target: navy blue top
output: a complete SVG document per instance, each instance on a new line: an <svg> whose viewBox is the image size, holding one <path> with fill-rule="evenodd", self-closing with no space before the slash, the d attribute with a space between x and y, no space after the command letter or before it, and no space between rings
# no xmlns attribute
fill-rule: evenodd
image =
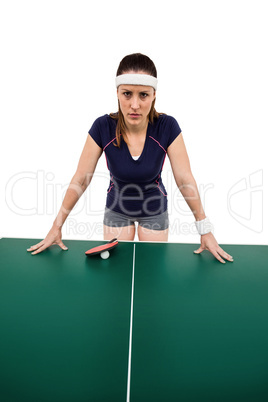
<svg viewBox="0 0 268 402"><path fill-rule="evenodd" d="M98 146L102 148L105 154L108 168L110 172L110 183L107 192L106 207L114 211L133 217L142 217L156 215L162 213L167 210L167 194L162 181L161 175L168 147L181 132L180 126L175 118L171 116L163 114L152 123L148 123L147 131L143 151L137 160L133 160L126 143L121 135L120 149L112 144L116 142L116 133L115 135L117 120L106 114L95 120L89 131L90 136L94 139Z"/></svg>

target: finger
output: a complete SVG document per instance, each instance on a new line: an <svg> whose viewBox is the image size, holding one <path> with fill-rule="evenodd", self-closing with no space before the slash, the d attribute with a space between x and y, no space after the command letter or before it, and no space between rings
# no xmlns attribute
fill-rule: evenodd
<svg viewBox="0 0 268 402"><path fill-rule="evenodd" d="M219 253L215 250L209 250L216 258L216 259L220 261L220 262L225 264L226 263L221 257Z"/></svg>
<svg viewBox="0 0 268 402"><path fill-rule="evenodd" d="M194 250L194 253L199 254L205 249L201 246L198 250Z"/></svg>
<svg viewBox="0 0 268 402"><path fill-rule="evenodd" d="M35 251L31 253L31 255L35 255L45 250L48 246L44 244L44 245L40 247Z"/></svg>
<svg viewBox="0 0 268 402"><path fill-rule="evenodd" d="M62 241L57 244L64 250L68 250L68 247L64 245Z"/></svg>
<svg viewBox="0 0 268 402"><path fill-rule="evenodd" d="M220 246L217 250L217 251L222 257L231 262L233 262L233 257L222 249Z"/></svg>
<svg viewBox="0 0 268 402"><path fill-rule="evenodd" d="M42 241L37 244L32 246L28 249L27 250L27 251L31 251L35 250L43 245L45 243Z"/></svg>

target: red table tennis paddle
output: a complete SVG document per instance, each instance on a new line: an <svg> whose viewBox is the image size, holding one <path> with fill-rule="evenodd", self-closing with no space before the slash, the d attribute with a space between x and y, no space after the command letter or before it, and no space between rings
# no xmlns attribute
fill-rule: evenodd
<svg viewBox="0 0 268 402"><path fill-rule="evenodd" d="M107 259L109 256L109 250L113 249L114 248L118 245L118 241L117 238L112 239L112 240L105 244L92 248L85 252L86 255L89 256L100 254L103 259Z"/></svg>

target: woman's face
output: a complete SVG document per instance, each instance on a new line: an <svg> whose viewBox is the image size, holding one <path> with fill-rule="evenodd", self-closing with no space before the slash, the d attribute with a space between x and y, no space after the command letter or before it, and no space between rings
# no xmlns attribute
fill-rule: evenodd
<svg viewBox="0 0 268 402"><path fill-rule="evenodd" d="M149 113L151 109L152 103L156 96L154 88L150 86L138 85L133 85L121 84L117 89L117 94L121 110L123 114L127 128L141 127L141 128L147 124L148 118ZM144 72L139 72L140 74Z"/></svg>

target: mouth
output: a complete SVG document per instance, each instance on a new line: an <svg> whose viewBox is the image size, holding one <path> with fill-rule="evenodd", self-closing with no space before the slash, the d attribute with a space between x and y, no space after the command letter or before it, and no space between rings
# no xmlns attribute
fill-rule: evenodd
<svg viewBox="0 0 268 402"><path fill-rule="evenodd" d="M131 113L133 114L129 114L129 116L135 118L140 117L140 114Z"/></svg>

